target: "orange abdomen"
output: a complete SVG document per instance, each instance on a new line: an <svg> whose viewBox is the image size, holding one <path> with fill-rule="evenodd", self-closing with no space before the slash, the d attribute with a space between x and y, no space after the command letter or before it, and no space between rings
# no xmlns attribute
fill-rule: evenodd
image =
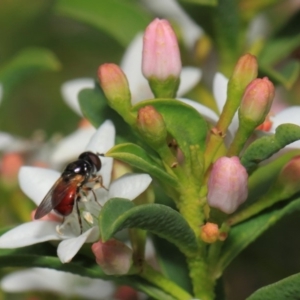
<svg viewBox="0 0 300 300"><path fill-rule="evenodd" d="M52 197L52 203L54 211L63 216L68 216L66 215L72 214L71 213L73 209L74 203L76 199L77 190L77 186L76 185L72 185L67 188L67 189L62 185L58 185L53 192ZM60 199L59 201L57 200Z"/></svg>

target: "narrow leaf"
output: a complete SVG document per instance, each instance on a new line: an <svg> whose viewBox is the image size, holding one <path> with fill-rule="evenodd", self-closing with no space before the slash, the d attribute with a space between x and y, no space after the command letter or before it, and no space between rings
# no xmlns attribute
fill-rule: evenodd
<svg viewBox="0 0 300 300"><path fill-rule="evenodd" d="M129 143L121 144L114 147L109 150L106 154L106 156L112 157L127 163L134 167L135 167L147 173L165 183L175 186L177 185L176 179L164 171L163 167L157 163L149 156L145 150L137 145Z"/></svg>
<svg viewBox="0 0 300 300"><path fill-rule="evenodd" d="M193 252L197 249L197 243L194 233L184 218L176 211L167 206L159 204L148 204L136 206L128 200L119 198L114 198L107 201L100 212L99 221L99 225L102 239L105 241L109 240L116 232L126 228L138 228L147 230L163 238L176 245L182 252L191 254Z"/></svg>
<svg viewBox="0 0 300 300"><path fill-rule="evenodd" d="M56 2L56 12L61 15L69 17L88 24L107 33L112 36L123 46L127 46L138 32L144 30L151 20L151 17L137 5L128 1L120 0L101 1L97 0L87 0L83 1L79 0L61 0Z"/></svg>
<svg viewBox="0 0 300 300"><path fill-rule="evenodd" d="M264 287L258 290L245 300L272 300L276 299L293 300L297 300L299 299L300 291L300 273L293 275L286 278L273 284Z"/></svg>
<svg viewBox="0 0 300 300"><path fill-rule="evenodd" d="M276 131L274 135L265 136L257 140L250 145L245 151L241 159L241 163L249 170L256 166L259 163L274 154L287 145L295 141L300 139L300 127L294 124L282 124L276 128Z"/></svg>
<svg viewBox="0 0 300 300"><path fill-rule="evenodd" d="M26 78L35 74L42 71L58 71L61 67L60 63L54 54L50 50L42 48L29 48L20 52L13 58L8 62L0 68L0 82L3 84L5 92L11 90L17 84Z"/></svg>
<svg viewBox="0 0 300 300"><path fill-rule="evenodd" d="M184 2L196 4L200 5L215 6L218 4L218 0L181 0L179 1Z"/></svg>
<svg viewBox="0 0 300 300"><path fill-rule="evenodd" d="M237 255L251 243L254 241L263 233L273 225L279 221L282 217L300 209L300 199L298 198L280 209L276 210L260 215L242 223L235 226L230 230L228 238L225 242L223 247L221 256L217 268L218 272L222 272Z"/></svg>

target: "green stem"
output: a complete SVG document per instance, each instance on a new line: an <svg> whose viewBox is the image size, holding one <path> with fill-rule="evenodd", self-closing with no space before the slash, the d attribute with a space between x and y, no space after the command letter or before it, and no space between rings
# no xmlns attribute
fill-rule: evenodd
<svg viewBox="0 0 300 300"><path fill-rule="evenodd" d="M172 296L176 299L181 300L189 300L193 298L190 294L177 285L172 281L171 281L165 277L159 272L155 270L150 266L146 264L143 267L142 273L139 275L154 285L160 288L164 291Z"/></svg>
<svg viewBox="0 0 300 300"><path fill-rule="evenodd" d="M282 198L280 193L276 188L270 190L256 202L238 213L229 218L226 223L230 226L234 225L243 221L257 214L263 210L271 206L277 202L285 199Z"/></svg>
<svg viewBox="0 0 300 300"><path fill-rule="evenodd" d="M245 122L239 124L241 125L239 126L236 134L228 150L227 155L227 156L231 157L234 156L238 156L239 154L242 150L249 137L250 137L255 128L255 126L253 126L252 122L247 123Z"/></svg>

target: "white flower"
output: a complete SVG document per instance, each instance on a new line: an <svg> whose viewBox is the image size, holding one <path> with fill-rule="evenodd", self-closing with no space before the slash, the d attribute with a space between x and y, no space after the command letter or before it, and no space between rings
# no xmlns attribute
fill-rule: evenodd
<svg viewBox="0 0 300 300"><path fill-rule="evenodd" d="M115 292L115 285L111 282L98 279L94 279L52 269L40 268L32 268L15 272L4 277L1 282L1 289L6 292L13 292L46 291L53 292L68 297L82 297L85 299L112 299Z"/></svg>
<svg viewBox="0 0 300 300"><path fill-rule="evenodd" d="M0 238L0 248L15 248L22 247L50 240L56 240L61 241L57 249L57 253L60 259L64 263L68 262L73 258L84 243L88 243L95 242L99 237L99 231L97 223L94 219L102 207L91 197L90 201L80 202L83 207L83 233L79 234L80 231L77 213L73 213L65 218L63 225L60 221L51 219L45 220L36 220L20 225L4 234ZM103 179L103 185L108 189L100 188L96 190L97 198L102 206L109 198L118 197L126 198L131 200L135 198L147 188L151 181L151 177L146 174L131 174L122 176L110 184L113 159L101 156L102 167L99 173ZM59 172L52 170L30 167L22 167L19 176L20 186L24 193L38 205L40 204L46 194L60 176ZM96 132L86 147L86 151L91 151L95 153L104 153L114 145L115 131L114 127L111 121L106 121Z"/></svg>

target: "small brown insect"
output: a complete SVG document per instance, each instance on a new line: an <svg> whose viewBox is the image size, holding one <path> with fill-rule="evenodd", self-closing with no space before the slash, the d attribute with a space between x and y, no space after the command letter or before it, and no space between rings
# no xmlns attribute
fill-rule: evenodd
<svg viewBox="0 0 300 300"><path fill-rule="evenodd" d="M82 196L86 196L88 192L92 191L96 202L96 196L93 190L99 187L103 187L102 182L102 177L96 173L101 170L101 161L98 155L91 152L84 152L79 156L77 160L68 164L58 180L54 184L38 207L34 215L34 219L39 219L48 214L52 209L61 216L65 217L71 214L75 203L81 230L82 233L82 224L78 204ZM86 186L89 183L94 183L94 187Z"/></svg>

